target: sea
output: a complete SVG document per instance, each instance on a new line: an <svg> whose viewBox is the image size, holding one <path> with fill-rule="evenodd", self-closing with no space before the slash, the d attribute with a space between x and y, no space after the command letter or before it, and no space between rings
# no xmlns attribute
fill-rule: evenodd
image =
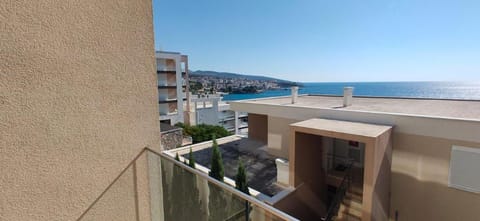
<svg viewBox="0 0 480 221"><path fill-rule="evenodd" d="M334 82L330 83L326 82L320 83L303 83L303 87L300 87L299 94L334 95L343 95L343 88L348 86L354 88L353 96L371 96L394 97L419 98L453 99L472 100L480 100L480 82ZM286 96L291 94L290 89L287 88L283 89L269 90L254 94L229 94L224 96L223 100L228 101L261 98L280 96Z"/></svg>

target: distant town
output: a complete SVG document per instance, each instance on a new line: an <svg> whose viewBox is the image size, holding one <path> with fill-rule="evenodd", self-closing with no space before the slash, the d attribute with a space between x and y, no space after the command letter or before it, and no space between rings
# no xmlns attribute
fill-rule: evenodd
<svg viewBox="0 0 480 221"><path fill-rule="evenodd" d="M232 73L221 72L205 71L192 71L189 78L190 90L193 94L204 93L213 93L218 92L236 94L259 93L268 90L276 90L290 87L299 84L294 82L278 79L260 76L247 75Z"/></svg>

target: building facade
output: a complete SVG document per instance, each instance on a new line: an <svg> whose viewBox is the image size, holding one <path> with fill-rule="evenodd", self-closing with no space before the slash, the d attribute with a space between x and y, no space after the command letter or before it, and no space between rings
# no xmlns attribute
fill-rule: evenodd
<svg viewBox="0 0 480 221"><path fill-rule="evenodd" d="M218 94L204 94L200 95L195 95L191 96L191 102L193 109L194 117L191 118L191 124L194 125L203 124L214 125L218 125L223 127L227 130L232 133L239 134L246 134L248 127L248 115L243 112L236 112L230 109L230 104L222 101L222 97Z"/></svg>
<svg viewBox="0 0 480 221"><path fill-rule="evenodd" d="M311 200L301 193L307 192L316 196L316 202L324 202L325 206L317 208L326 214L330 200L328 196L329 187L339 189L347 167L351 168L353 175L351 189L345 191L345 197L337 215L342 219L364 220L477 220L479 215L478 206L480 202L480 180L476 171L480 166L480 111L480 101L360 97L346 98L336 96L306 96L283 97L231 102L232 110L249 112L249 138L259 140L265 143L270 154L289 160L289 185L295 188L297 194L278 203L275 207L284 209L299 219L312 215L309 211L292 209L301 202Z"/></svg>
<svg viewBox="0 0 480 221"><path fill-rule="evenodd" d="M0 3L1 44L0 49L0 149L0 220L76 220L83 216L85 220L151 220L148 180L145 174L147 163L146 158L142 157L137 159L135 168L127 167L147 147L160 152L157 77L155 71L155 59L151 1L114 0L96 1L4 1ZM124 171L125 179L116 179ZM135 204L133 195L138 196Z"/></svg>
<svg viewBox="0 0 480 221"><path fill-rule="evenodd" d="M158 80L159 108L160 122L172 125L179 123L189 122L189 113L190 108L189 95L188 72L188 56L175 52L156 51L157 74Z"/></svg>

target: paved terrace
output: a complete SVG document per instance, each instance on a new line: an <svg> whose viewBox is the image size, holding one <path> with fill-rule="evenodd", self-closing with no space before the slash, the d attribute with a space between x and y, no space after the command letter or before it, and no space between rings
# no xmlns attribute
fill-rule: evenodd
<svg viewBox="0 0 480 221"><path fill-rule="evenodd" d="M245 103L269 105L292 106L305 107L323 109L333 109L359 111L378 112L397 114L418 115L435 117L456 118L480 120L480 100L461 100L439 99L405 98L366 97L358 96L354 96L352 106L347 107L343 107L343 96L313 95L303 95L299 96L296 104L291 104L291 97L278 97L262 99L256 99L232 102L233 103Z"/></svg>
<svg viewBox="0 0 480 221"><path fill-rule="evenodd" d="M228 137L218 139L219 148L222 154L224 164L225 176L234 180L237 172L239 160L242 160L246 168L247 174L248 186L270 197L275 195L286 188L277 185L276 180L277 174L275 161L275 157L267 153L265 144L239 136L230 136ZM210 168L211 156L211 151L212 141L202 143L193 145L192 146L192 150L197 164ZM178 149L178 153L183 157L188 159L189 147ZM171 153L175 154L176 150L170 150Z"/></svg>

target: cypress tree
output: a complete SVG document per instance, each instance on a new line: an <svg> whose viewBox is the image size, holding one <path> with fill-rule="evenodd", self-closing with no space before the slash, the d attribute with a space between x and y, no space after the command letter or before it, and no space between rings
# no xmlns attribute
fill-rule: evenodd
<svg viewBox="0 0 480 221"><path fill-rule="evenodd" d="M223 182L224 174L223 160L222 159L221 153L218 147L215 136L213 136L212 154L211 161L211 169L209 173L209 176L213 178Z"/></svg>
<svg viewBox="0 0 480 221"><path fill-rule="evenodd" d="M194 156L192 152L192 148L190 148L189 157L189 164L188 164L191 168L195 168L195 161Z"/></svg>
<svg viewBox="0 0 480 221"><path fill-rule="evenodd" d="M248 195L250 195L248 187L247 180L246 170L244 165L242 161L240 161L239 164L235 180L236 188L237 189L242 192ZM247 201L245 201L245 217L247 221L249 220L250 208L249 202Z"/></svg>
<svg viewBox="0 0 480 221"><path fill-rule="evenodd" d="M175 158L176 161L180 161L178 152L177 151Z"/></svg>
<svg viewBox="0 0 480 221"><path fill-rule="evenodd" d="M237 172L236 177L235 183L236 185L236 189L240 190L240 191L245 193L249 195L250 194L249 191L247 183L247 176L245 167L242 161L240 161Z"/></svg>

